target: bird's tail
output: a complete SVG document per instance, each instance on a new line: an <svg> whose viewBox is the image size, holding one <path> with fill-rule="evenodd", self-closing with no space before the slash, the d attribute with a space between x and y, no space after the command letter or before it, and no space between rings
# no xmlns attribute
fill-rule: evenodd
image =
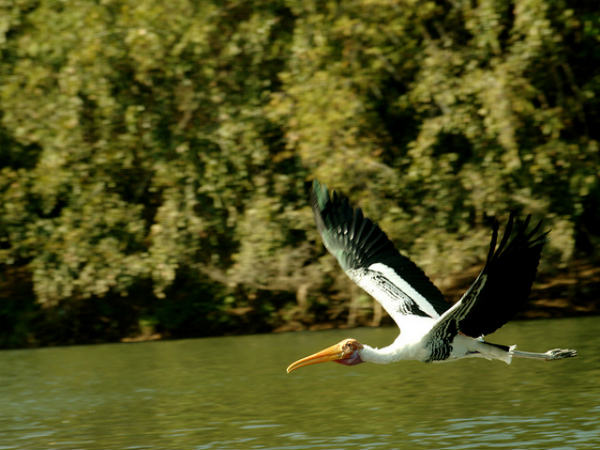
<svg viewBox="0 0 600 450"><path fill-rule="evenodd" d="M516 350L516 346L511 346L508 354L512 357L535 359L539 359L548 361L561 359L573 357L577 356L577 351L572 349L562 349L558 348L549 350L545 353L525 352Z"/></svg>

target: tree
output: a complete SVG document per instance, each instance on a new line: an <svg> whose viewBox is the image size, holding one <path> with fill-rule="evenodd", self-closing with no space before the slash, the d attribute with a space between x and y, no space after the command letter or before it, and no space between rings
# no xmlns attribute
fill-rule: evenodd
<svg viewBox="0 0 600 450"><path fill-rule="evenodd" d="M116 1L63 3L25 0L1 7L0 22L0 271L6 283L26 284L35 294L36 304L5 299L7 324L17 315L30 328L41 314L51 323L68 310L68 316L116 322L110 340L135 331L140 319L173 336L270 329L290 320L315 321L348 315L348 297L354 298L348 321L368 321L367 298L351 290L332 260L326 256L313 225L305 187L313 177L350 194L396 243L437 279L480 261L487 243L486 217L514 209L544 217L552 231L546 267L564 264L577 253L596 259L599 227L598 139L599 75L589 68L598 66L599 13L593 5L536 0L466 2L363 0L335 2L284 0L205 2ZM97 328L89 339L102 339L103 326L87 326L84 320L72 336Z"/></svg>

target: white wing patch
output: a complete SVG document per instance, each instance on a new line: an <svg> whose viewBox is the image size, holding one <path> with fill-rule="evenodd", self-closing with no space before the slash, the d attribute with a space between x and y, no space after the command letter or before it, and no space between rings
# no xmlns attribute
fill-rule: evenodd
<svg viewBox="0 0 600 450"><path fill-rule="evenodd" d="M421 321L417 319L425 319L428 328L432 326L434 321L438 319L439 315L428 301L405 281L392 269L381 263L374 263L367 269L352 269L347 271L348 276L357 284L378 301L402 330L403 334L413 329ZM431 317L424 317L425 313Z"/></svg>
<svg viewBox="0 0 600 450"><path fill-rule="evenodd" d="M433 318L439 317L439 315L431 304L407 282L403 279L391 268L381 263L376 263L369 266L368 270L382 274L387 278L411 299L416 303L421 310Z"/></svg>

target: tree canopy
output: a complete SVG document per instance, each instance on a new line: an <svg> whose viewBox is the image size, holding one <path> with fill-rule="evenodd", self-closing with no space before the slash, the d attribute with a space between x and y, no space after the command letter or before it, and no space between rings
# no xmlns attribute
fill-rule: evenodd
<svg viewBox="0 0 600 450"><path fill-rule="evenodd" d="M308 323L347 315L361 305L371 310L369 300L348 283L320 244L307 199L306 186L313 177L345 193L385 230L398 247L438 280L481 262L488 244L488 216L507 217L509 209L543 218L551 238L543 257L542 271L554 271L578 256L597 261L600 230L600 128L600 12L594 2L531 0L426 1L408 0L301 1L297 0L227 1L93 1L17 0L0 5L0 346L93 341L131 336L145 325L170 336L270 330L293 320Z"/></svg>

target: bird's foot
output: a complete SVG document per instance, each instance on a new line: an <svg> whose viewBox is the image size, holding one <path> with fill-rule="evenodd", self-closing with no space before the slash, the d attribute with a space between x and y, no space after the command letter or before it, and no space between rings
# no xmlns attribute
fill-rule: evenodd
<svg viewBox="0 0 600 450"><path fill-rule="evenodd" d="M577 356L577 351L572 349L563 349L557 348L549 350L545 353L546 360L554 360L568 358Z"/></svg>

